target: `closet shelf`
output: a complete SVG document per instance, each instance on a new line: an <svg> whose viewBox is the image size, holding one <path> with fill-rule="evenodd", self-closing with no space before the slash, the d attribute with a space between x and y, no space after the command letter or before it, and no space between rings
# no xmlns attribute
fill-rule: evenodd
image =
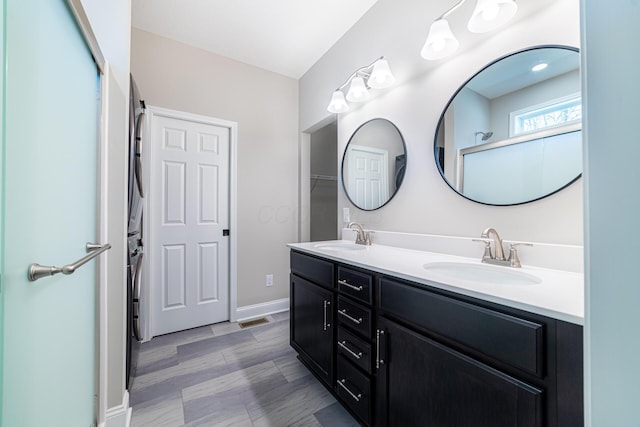
<svg viewBox="0 0 640 427"><path fill-rule="evenodd" d="M313 174L309 177L313 180L320 180L333 181L337 181L337 176L334 176L322 175Z"/></svg>

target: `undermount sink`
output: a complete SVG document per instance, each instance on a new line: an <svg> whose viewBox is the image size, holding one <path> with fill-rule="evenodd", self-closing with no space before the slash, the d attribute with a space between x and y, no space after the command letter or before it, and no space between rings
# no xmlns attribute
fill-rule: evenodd
<svg viewBox="0 0 640 427"><path fill-rule="evenodd" d="M428 263L423 266L426 270L441 277L471 281L479 283L509 285L533 285L541 283L541 279L533 275L508 267L502 267L460 262L435 262Z"/></svg>
<svg viewBox="0 0 640 427"><path fill-rule="evenodd" d="M366 249L364 245L359 245L352 243L333 242L331 243L327 243L319 244L315 245L315 248L320 249L334 251L354 251Z"/></svg>

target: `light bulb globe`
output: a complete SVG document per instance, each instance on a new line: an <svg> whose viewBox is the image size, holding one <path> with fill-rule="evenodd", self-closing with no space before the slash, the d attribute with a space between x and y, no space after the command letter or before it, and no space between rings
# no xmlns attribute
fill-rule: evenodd
<svg viewBox="0 0 640 427"><path fill-rule="evenodd" d="M445 19L438 19L432 23L426 40L421 52L421 56L425 59L430 60L436 60L444 58L451 55L457 50L459 43L453 34L448 23Z"/></svg>
<svg viewBox="0 0 640 427"><path fill-rule="evenodd" d="M495 29L505 24L516 14L518 7L515 0L477 0L476 6L468 23L468 28L470 32L477 33L484 33Z"/></svg>
<svg viewBox="0 0 640 427"><path fill-rule="evenodd" d="M332 97L327 109L329 112L338 114L345 112L349 110L349 106L345 100L344 93L340 90L336 90L332 95Z"/></svg>

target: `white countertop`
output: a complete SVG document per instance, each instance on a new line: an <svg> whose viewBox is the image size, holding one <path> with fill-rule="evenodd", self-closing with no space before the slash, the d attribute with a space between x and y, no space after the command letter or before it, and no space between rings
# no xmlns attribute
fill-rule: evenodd
<svg viewBox="0 0 640 427"><path fill-rule="evenodd" d="M580 325L584 325L584 279L583 274L551 269L524 266L516 270L538 277L542 283L520 285L484 283L457 278L446 278L446 284L442 276L431 272L423 267L426 263L437 262L458 262L484 265L477 259L414 250L374 244L361 250L340 250L319 248L318 245L353 243L349 240L330 241L288 244L289 248L374 271L464 295L542 315ZM500 269L511 269L511 267L496 267Z"/></svg>

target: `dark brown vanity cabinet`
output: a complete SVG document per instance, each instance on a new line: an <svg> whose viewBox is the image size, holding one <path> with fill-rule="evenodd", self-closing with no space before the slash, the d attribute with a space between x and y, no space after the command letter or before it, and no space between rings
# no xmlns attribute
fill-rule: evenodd
<svg viewBox="0 0 640 427"><path fill-rule="evenodd" d="M336 297L333 289L334 277L334 267L332 263L322 260L293 252L291 252L290 300L290 342L292 346L299 354L301 360L323 381L330 387L333 387L334 379L334 308Z"/></svg>
<svg viewBox="0 0 640 427"><path fill-rule="evenodd" d="M492 426L547 426L570 427L583 425L582 326L420 284L298 253L292 251L291 341L302 361L321 377L338 399L364 426ZM335 275L335 289L322 284L331 274ZM324 330L325 320L331 324L332 333ZM325 310L325 303L330 301L332 309ZM333 341L327 341L334 332Z"/></svg>
<svg viewBox="0 0 640 427"><path fill-rule="evenodd" d="M372 374L372 364L373 356L372 333L374 321L372 307L374 283L374 275L370 272L340 265L337 271L338 297L337 310L337 348L336 393L340 401L365 425L372 425L372 413L374 398L374 380Z"/></svg>
<svg viewBox="0 0 640 427"><path fill-rule="evenodd" d="M380 337L380 345L383 349L380 355L381 363L378 372L377 398L378 426L456 426L483 427L514 426L531 427L542 426L543 391L498 371L425 336L386 319L378 318L378 328L384 332Z"/></svg>
<svg viewBox="0 0 640 427"><path fill-rule="evenodd" d="M542 316L387 277L380 277L377 285L376 356L376 423L380 426L404 426L408 425L477 427L512 426L526 427L557 426L583 426L582 383L582 327Z"/></svg>

